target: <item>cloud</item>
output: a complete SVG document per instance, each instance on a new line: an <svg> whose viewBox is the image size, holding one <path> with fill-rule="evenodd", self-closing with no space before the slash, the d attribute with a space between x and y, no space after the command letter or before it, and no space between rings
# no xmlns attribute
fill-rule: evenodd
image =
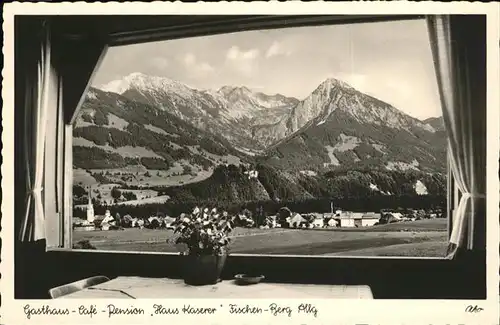
<svg viewBox="0 0 500 325"><path fill-rule="evenodd" d="M233 46L226 52L226 61L233 69L238 71L246 76L252 75L255 71L257 67L256 61L260 54L260 51L257 49L251 49L246 51L242 50L237 46Z"/></svg>
<svg viewBox="0 0 500 325"><path fill-rule="evenodd" d="M252 60L258 57L260 53L258 49L251 49L247 51L243 51L237 46L232 46L227 52L226 57L227 59L237 61L243 61Z"/></svg>
<svg viewBox="0 0 500 325"><path fill-rule="evenodd" d="M215 71L214 70L214 68L209 64L205 62L198 64L197 67L200 71L207 72L207 73Z"/></svg>
<svg viewBox="0 0 500 325"><path fill-rule="evenodd" d="M153 57L150 62L153 67L157 69L163 70L169 67L169 62L166 58L162 57Z"/></svg>
<svg viewBox="0 0 500 325"><path fill-rule="evenodd" d="M292 53L292 51L283 47L282 43L276 41L272 43L272 44L268 49L265 56L267 57L265 58L270 58L274 56L282 56L280 55L286 56L290 56Z"/></svg>
<svg viewBox="0 0 500 325"><path fill-rule="evenodd" d="M187 53L184 57L184 61L185 65L189 66L190 65L194 65L196 63L196 59L195 55L191 53Z"/></svg>
<svg viewBox="0 0 500 325"><path fill-rule="evenodd" d="M185 67L191 75L193 77L197 78L201 78L205 77L209 74L213 73L215 70L210 64L206 62L199 62L195 55L191 53L187 53L182 59L183 62Z"/></svg>

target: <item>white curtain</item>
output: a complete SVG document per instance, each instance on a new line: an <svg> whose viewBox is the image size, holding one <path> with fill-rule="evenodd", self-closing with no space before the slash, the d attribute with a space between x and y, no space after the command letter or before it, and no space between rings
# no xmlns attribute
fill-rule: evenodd
<svg viewBox="0 0 500 325"><path fill-rule="evenodd" d="M24 108L25 116L24 137L25 163L27 184L26 205L19 235L20 241L36 241L45 238L45 222L43 199L44 165L44 161L47 119L47 115L49 103L49 98L54 91L52 81L54 77L51 64L51 49L50 34L48 26L44 25L40 36L38 49L29 49L35 51L39 51L37 71L30 71L26 67L24 76L25 80L25 97Z"/></svg>
<svg viewBox="0 0 500 325"><path fill-rule="evenodd" d="M449 16L428 16L427 21L438 84L444 121L448 137L448 150L450 164L455 183L461 193L461 197L452 219L452 231L449 244L447 258L455 258L458 251L485 250L485 240L482 231L485 224L486 156L486 136L485 129L486 111L485 102L471 95L471 88L477 80L471 81L471 51L475 50L460 40L464 35L455 34L451 28L453 18Z"/></svg>

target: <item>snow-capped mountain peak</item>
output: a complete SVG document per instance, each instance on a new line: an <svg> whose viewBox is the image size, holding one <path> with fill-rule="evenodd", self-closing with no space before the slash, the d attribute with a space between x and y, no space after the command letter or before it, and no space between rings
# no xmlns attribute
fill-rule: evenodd
<svg viewBox="0 0 500 325"><path fill-rule="evenodd" d="M308 122L316 118L324 120L335 110L339 107L339 100L342 99L344 90L353 90L355 89L345 82L341 80L333 78L328 78L321 83L309 96L298 104L291 112L286 124L289 129L288 133L296 132Z"/></svg>
<svg viewBox="0 0 500 325"><path fill-rule="evenodd" d="M416 127L431 132L435 132L433 127L409 116L389 104L368 95L361 93L347 83L341 80L333 78L329 78L324 81L303 101L297 105L290 116L288 126L292 126L292 131L296 131L313 119L316 119L316 123L326 120L333 113L338 110L352 117L358 122L404 130Z"/></svg>
<svg viewBox="0 0 500 325"><path fill-rule="evenodd" d="M223 86L216 91L224 96L246 96L253 95L253 91L248 88L244 86Z"/></svg>
<svg viewBox="0 0 500 325"><path fill-rule="evenodd" d="M245 86L223 86L214 93L223 98L226 104L225 105L228 117L236 119L246 118L250 119L256 117L255 114L259 114L264 110L286 107L291 107L295 105L297 101L295 98L291 98L280 95L268 95L261 92L251 90L251 89Z"/></svg>
<svg viewBox="0 0 500 325"><path fill-rule="evenodd" d="M401 112L389 104L361 92L342 80L334 78L325 79L302 101L279 94L271 95L243 86L226 85L216 89L197 89L165 77L150 76L140 72L136 72L100 87L103 91L116 93L135 101L141 102L171 113L177 117L201 129L216 133L244 149L259 150L284 141L300 130L304 131L308 128L320 127L323 131L332 126L338 127L340 119L376 128L388 128L394 130L411 130L408 132L435 132L434 128Z"/></svg>
<svg viewBox="0 0 500 325"><path fill-rule="evenodd" d="M107 92L111 92L119 94L123 94L126 90L130 88L130 83L126 82L122 79L123 80L114 80L107 83L99 87L98 88L103 91Z"/></svg>
<svg viewBox="0 0 500 325"><path fill-rule="evenodd" d="M98 88L104 91L108 92L112 92L122 94L129 89L134 86L140 86L146 84L145 80L149 77L141 72L134 72L122 78L123 79L114 80Z"/></svg>
<svg viewBox="0 0 500 325"><path fill-rule="evenodd" d="M127 77L134 78L145 78L149 77L145 74L141 72L134 72L128 75L130 76Z"/></svg>
<svg viewBox="0 0 500 325"><path fill-rule="evenodd" d="M351 85L344 81L339 79L333 78L327 78L316 88L319 90L326 89L330 89L336 87L348 89L355 89Z"/></svg>
<svg viewBox="0 0 500 325"><path fill-rule="evenodd" d="M143 73L139 72L135 72L128 75L121 79L115 80L108 83L99 87L102 90L108 92L112 92L120 94L124 93L128 90L134 88L140 90L148 90L169 89L182 90L191 89L186 85L181 83L170 79L165 77L147 75Z"/></svg>

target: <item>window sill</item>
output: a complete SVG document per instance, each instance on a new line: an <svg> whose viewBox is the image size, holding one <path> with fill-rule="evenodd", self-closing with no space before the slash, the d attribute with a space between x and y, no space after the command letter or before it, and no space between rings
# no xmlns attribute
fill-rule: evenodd
<svg viewBox="0 0 500 325"><path fill-rule="evenodd" d="M266 281L275 283L345 285L369 285L376 299L486 299L486 262L482 259L475 259L473 263L469 260L426 259L408 258L369 258L265 256L251 256L236 254L228 258L222 275L222 279L232 279L236 274L257 272L266 276ZM55 248L42 253L42 249L19 251L16 257L16 283L33 282L42 287L41 292L46 293L46 289L95 275L105 275L111 278L123 276L131 276L153 278L182 278L182 264L177 254L104 251L74 250ZM31 273L32 268L39 268L38 276L33 277ZM61 268L66 272L60 273ZM20 292L19 297L25 295Z"/></svg>
<svg viewBox="0 0 500 325"><path fill-rule="evenodd" d="M231 253L229 257L254 258L260 258L283 259L287 258L302 259L311 259L334 260L357 260L417 260L421 261L432 260L441 260L450 261L444 257L422 257L400 256L346 256L348 255L340 256L304 255L295 255L291 254L287 255L269 254L255 254L235 253ZM140 251L101 250L85 249L72 249L66 248L53 247L47 248L47 252L56 252L79 253L102 254L112 254L135 255L178 256L180 256L180 253L166 252Z"/></svg>

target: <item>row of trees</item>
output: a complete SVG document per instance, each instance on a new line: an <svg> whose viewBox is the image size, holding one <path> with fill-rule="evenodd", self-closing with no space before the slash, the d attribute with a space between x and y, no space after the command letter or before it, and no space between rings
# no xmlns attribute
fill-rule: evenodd
<svg viewBox="0 0 500 325"><path fill-rule="evenodd" d="M77 205L86 204L88 203L88 190L81 185L75 184L73 187L73 204ZM134 200L138 199L136 194L131 191L121 190L117 187L113 187L110 192L112 199L116 202L122 200L127 201ZM93 204L101 205L101 201L102 197L101 193L97 190L94 189L93 198Z"/></svg>

